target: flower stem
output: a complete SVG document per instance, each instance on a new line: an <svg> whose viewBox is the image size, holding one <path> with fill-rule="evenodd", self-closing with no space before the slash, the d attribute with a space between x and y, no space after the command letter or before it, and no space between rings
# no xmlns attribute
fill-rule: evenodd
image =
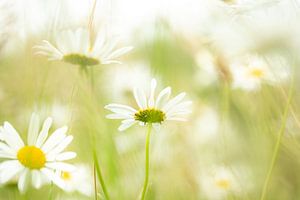
<svg viewBox="0 0 300 200"><path fill-rule="evenodd" d="M96 151L94 151L94 162L98 177L99 181L101 186L106 200L110 200L106 186L104 181L100 167L98 161L96 153Z"/></svg>
<svg viewBox="0 0 300 200"><path fill-rule="evenodd" d="M152 125L153 124L149 123L147 132L145 148L145 176L143 188L141 196L141 198L139 199L144 200L145 198L146 192L147 192L149 177L149 164L150 166L149 157L150 140Z"/></svg>
<svg viewBox="0 0 300 200"><path fill-rule="evenodd" d="M282 118L282 122L278 135L274 150L271 161L269 169L265 180L261 196L260 200L264 200L266 196L267 191L274 167L277 159L281 143L282 138L284 134L286 125L287 118L291 102L293 91L293 81L291 81L291 85L289 91L289 93L287 101Z"/></svg>
<svg viewBox="0 0 300 200"><path fill-rule="evenodd" d="M88 27L89 31L90 43L90 51L93 47L92 43L93 29L93 24L95 12L97 1L98 0L94 0L92 7L92 8L89 18Z"/></svg>
<svg viewBox="0 0 300 200"><path fill-rule="evenodd" d="M96 167L94 162L93 169L93 176L94 190L95 200L97 200L98 195L97 188L96 175L97 177L96 172Z"/></svg>
<svg viewBox="0 0 300 200"><path fill-rule="evenodd" d="M53 183L51 180L49 195L48 198L48 200L52 200L53 198L53 186L54 188Z"/></svg>

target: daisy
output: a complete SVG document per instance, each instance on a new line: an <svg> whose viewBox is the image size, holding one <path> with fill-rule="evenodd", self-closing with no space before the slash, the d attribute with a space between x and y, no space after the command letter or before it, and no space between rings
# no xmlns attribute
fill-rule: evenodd
<svg viewBox="0 0 300 200"><path fill-rule="evenodd" d="M147 97L143 90L138 89L140 88L135 88L133 92L136 102L139 108L137 109L125 105L119 104L109 104L104 107L114 113L107 115L107 118L112 119L123 119L121 126L119 127L119 131L123 131L128 128L137 123L141 125L151 124L157 131L161 124L166 121L185 121L187 120L183 117L187 114L191 113L189 108L192 102L190 101L183 101L186 93L182 92L175 97L169 100L171 93L171 88L167 87L160 92L155 99L155 91L157 84L156 80L152 78L151 83L150 93Z"/></svg>
<svg viewBox="0 0 300 200"><path fill-rule="evenodd" d="M275 83L283 80L287 78L289 73L282 69L284 68L278 69L276 69L274 64L273 70L272 72L269 66L265 60L257 56L247 56L247 57L232 63L230 67L233 77L233 88L238 88L250 91L257 90L261 88L262 83L274 84Z"/></svg>
<svg viewBox="0 0 300 200"><path fill-rule="evenodd" d="M92 66L100 64L104 65L114 63L120 64L121 62L116 59L122 55L130 51L133 47L130 46L116 49L117 42L118 44L118 39L114 38L107 38L105 32L100 32L96 38L94 43L91 47L91 40L90 36L89 31L85 29L79 28L74 31L72 30L65 30L57 34L54 39L56 44L51 44L48 40L43 40L41 44L34 47L37 51L36 54L47 56L49 60L59 60L76 65L82 66L83 67L88 66Z"/></svg>
<svg viewBox="0 0 300 200"><path fill-rule="evenodd" d="M88 167L82 164L78 164L77 166L76 164L76 170L69 172L71 171L58 171L56 172L58 176L60 176L64 183L64 187L62 189L67 192L73 192L77 191L84 195L89 196L91 196L93 191L92 184L93 183L92 172Z"/></svg>
<svg viewBox="0 0 300 200"><path fill-rule="evenodd" d="M72 171L76 168L73 165L63 162L76 157L76 153L72 152L63 152L66 147L70 144L73 139L73 136L67 136L66 133L68 128L65 126L54 131L52 135L47 139L49 130L52 123L52 118L47 118L44 123L40 132L39 131L39 117L33 113L30 122L28 133L27 144L24 143L19 134L10 123L4 121L4 125L0 127L0 139L2 140L0 143L0 158L4 159L4 161L0 163L0 182L4 184L13 179L17 178L18 182L18 187L21 192L25 191L30 183L30 181L35 188L40 188L43 184L51 181L58 186L64 188L64 183L60 176L55 173L55 170Z"/></svg>
<svg viewBox="0 0 300 200"><path fill-rule="evenodd" d="M203 191L205 195L211 199L222 199L233 193L235 194L239 192L240 188L238 183L239 183L235 176L234 175L231 170L223 166L216 166L218 167L213 167L210 171L203 174L200 178L200 184Z"/></svg>

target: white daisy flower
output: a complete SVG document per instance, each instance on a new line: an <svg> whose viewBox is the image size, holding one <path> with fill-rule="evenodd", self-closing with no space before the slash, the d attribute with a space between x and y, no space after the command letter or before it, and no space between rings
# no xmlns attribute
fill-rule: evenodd
<svg viewBox="0 0 300 200"><path fill-rule="evenodd" d="M62 189L67 192L73 192L77 191L84 195L89 196L91 196L93 192L92 184L93 182L92 174L92 170L87 167L88 166L82 164L78 164L77 166L76 164L76 170L72 171L73 172L67 171L57 171L57 175L61 177L61 178L64 182L64 186Z"/></svg>
<svg viewBox="0 0 300 200"><path fill-rule="evenodd" d="M128 106L120 104L110 104L104 107L114 113L107 115L107 118L112 119L123 119L121 126L119 127L119 131L123 131L126 129L139 122L139 125L152 124L157 131L161 124L166 121L170 120L179 121L186 121L184 115L191 113L190 106L192 102L190 101L183 101L186 94L184 92L169 100L171 93L171 88L167 87L161 91L155 100L155 91L157 84L156 80L152 78L151 83L150 93L147 97L143 90L138 89L140 88L135 88L133 93L138 106L138 110Z"/></svg>
<svg viewBox="0 0 300 200"><path fill-rule="evenodd" d="M205 195L211 199L221 199L226 198L229 194L233 193L235 194L239 192L240 190L239 183L237 179L235 177L231 170L223 166L219 166L217 167L213 167L210 171L203 174L200 178L200 182L201 188Z"/></svg>
<svg viewBox="0 0 300 200"><path fill-rule="evenodd" d="M287 72L285 72L277 70L275 72L275 68L271 68L274 69L272 72L269 66L264 59L261 58L257 56L248 56L245 58L233 63L230 67L233 77L233 88L238 88L250 91L260 89L262 83L274 84L275 83L287 78L288 76Z"/></svg>
<svg viewBox="0 0 300 200"><path fill-rule="evenodd" d="M44 184L51 181L58 186L62 188L64 187L64 183L60 176L55 173L55 170L72 171L76 168L70 164L64 162L77 156L75 152L63 152L66 147L70 144L73 139L73 136L67 136L66 133L68 128L65 126L54 131L52 135L47 139L49 130L52 123L52 118L47 118L44 123L40 132L39 133L40 123L39 117L33 113L30 122L28 133L27 144L25 144L18 133L10 123L4 121L4 125L0 127L0 139L2 140L0 143L0 158L5 159L4 161L0 163L0 183L4 184L17 177L18 183L18 187L21 192L24 192L27 188L30 182L35 188L39 188Z"/></svg>
<svg viewBox="0 0 300 200"><path fill-rule="evenodd" d="M54 39L55 41L55 45L51 44L48 40L43 40L41 45L38 45L34 47L37 51L36 54L44 55L48 57L48 60L59 60L84 67L87 66L91 66L100 64L104 65L114 63L120 64L121 62L116 59L122 55L130 51L133 47L130 46L116 49L119 39L115 38L107 38L105 31L98 33L94 43L91 47L91 40L89 32L85 29L80 28L74 31L72 30L65 30L57 34Z"/></svg>

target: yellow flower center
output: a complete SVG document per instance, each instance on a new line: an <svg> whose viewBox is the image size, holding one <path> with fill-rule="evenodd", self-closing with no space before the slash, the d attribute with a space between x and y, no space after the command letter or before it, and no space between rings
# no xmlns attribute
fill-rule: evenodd
<svg viewBox="0 0 300 200"><path fill-rule="evenodd" d="M160 110L159 110L152 108L148 108L148 109L137 111L139 112L135 113L135 120L137 120L146 123L160 123L164 121L166 117L165 113Z"/></svg>
<svg viewBox="0 0 300 200"><path fill-rule="evenodd" d="M17 154L17 158L21 164L30 169L40 169L44 167L46 162L46 157L43 151L40 149L34 146L25 146L19 150Z"/></svg>
<svg viewBox="0 0 300 200"><path fill-rule="evenodd" d="M265 72L261 69L254 68L256 69L252 69L250 72L250 74L252 77L259 78L263 77L264 73Z"/></svg>
<svg viewBox="0 0 300 200"><path fill-rule="evenodd" d="M222 189L229 189L230 185L230 181L225 179L221 179L216 181L216 186Z"/></svg>
<svg viewBox="0 0 300 200"><path fill-rule="evenodd" d="M91 66L96 65L100 63L99 60L91 57L87 57L89 56L73 53L69 54L68 54L63 57L63 59L64 61L75 65L84 66Z"/></svg>
<svg viewBox="0 0 300 200"><path fill-rule="evenodd" d="M234 4L238 2L235 0L223 0L224 3L229 4Z"/></svg>
<svg viewBox="0 0 300 200"><path fill-rule="evenodd" d="M71 173L69 172L63 172L62 171L61 176L62 179L67 181L71 179L72 177Z"/></svg>

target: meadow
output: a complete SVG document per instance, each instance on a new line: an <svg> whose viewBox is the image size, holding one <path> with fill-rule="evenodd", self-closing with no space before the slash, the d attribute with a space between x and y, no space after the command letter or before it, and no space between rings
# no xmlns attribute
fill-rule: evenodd
<svg viewBox="0 0 300 200"><path fill-rule="evenodd" d="M105 0L46 0L40 1L0 0L0 190L0 200L66 200L70 199L81 200L95 199L104 200L293 200L300 199L300 107L299 85L300 13L300 0L189 0L185 1Z"/></svg>

